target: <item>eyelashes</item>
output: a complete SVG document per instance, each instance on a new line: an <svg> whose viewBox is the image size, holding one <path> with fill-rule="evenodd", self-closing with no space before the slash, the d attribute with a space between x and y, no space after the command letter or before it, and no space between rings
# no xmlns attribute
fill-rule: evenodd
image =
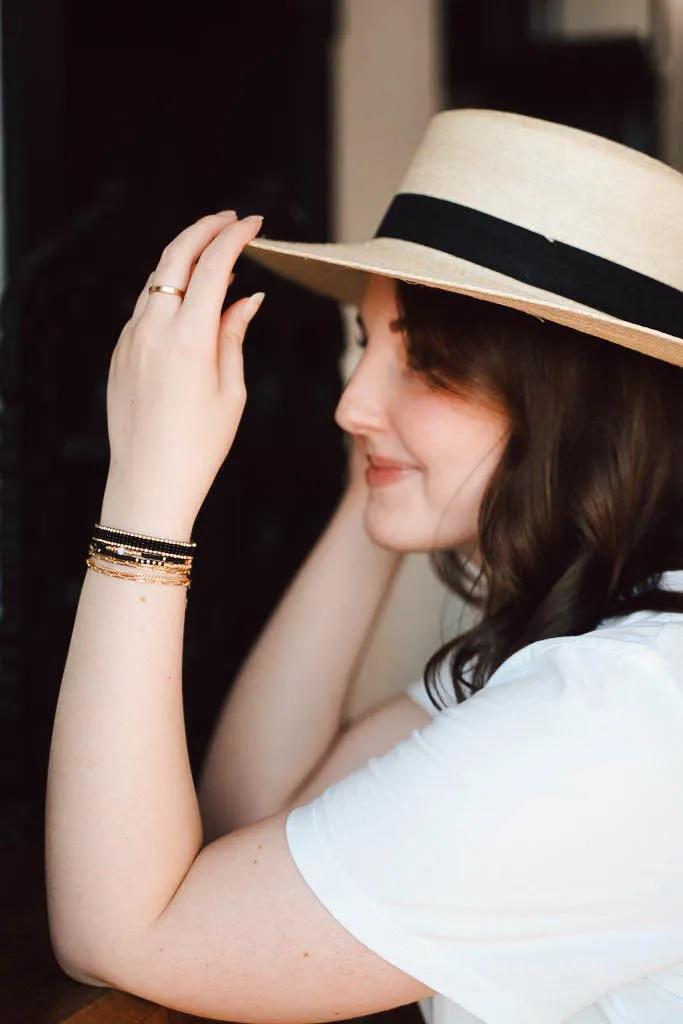
<svg viewBox="0 0 683 1024"><path fill-rule="evenodd" d="M367 348L368 343L368 339L362 319L358 317L355 325L358 332L355 337L355 343L361 350ZM406 322L404 318L396 318L390 322L389 326L392 333L402 334L406 335Z"/></svg>

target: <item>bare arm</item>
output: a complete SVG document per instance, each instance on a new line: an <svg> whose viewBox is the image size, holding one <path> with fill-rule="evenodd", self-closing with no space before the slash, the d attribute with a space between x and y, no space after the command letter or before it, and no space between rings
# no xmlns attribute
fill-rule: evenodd
<svg viewBox="0 0 683 1024"><path fill-rule="evenodd" d="M61 964L80 981L121 987L198 1016L258 1022L334 1020L362 1015L431 995L433 991L370 951L327 913L299 874L287 849L284 826L287 810L203 846L200 810L189 766L183 721L181 661L185 592L180 588L110 578L89 572L84 583L56 713L49 769L46 832L47 893L52 940ZM112 457L101 517L105 523L152 536L186 541L207 490L232 441L244 400L240 347L252 302L237 302L221 315L225 285L237 254L255 231L254 222L231 223L217 216L195 224L171 246L159 267L160 283L189 282L185 298L148 299L145 290L112 360L108 401ZM345 772L351 762L350 729L334 750L346 759L334 769ZM352 756L366 757L370 736ZM400 732L409 725L402 713Z"/></svg>
<svg viewBox="0 0 683 1024"><path fill-rule="evenodd" d="M182 708L181 661L186 591L180 587L117 579L86 572L55 716L49 767L46 818L46 864L49 913L54 945L63 962L88 964L96 940L106 948L140 934L164 910L202 846L201 817L189 765ZM109 474L102 507L102 523L116 528L177 541L187 540L205 496L232 443L246 399L242 368L242 341L252 303L242 300L221 313L226 283L237 255L258 230L258 222L217 214L190 227L162 254L156 282L188 284L184 301L172 295L150 296L145 288L112 356L107 398L111 453Z"/></svg>
<svg viewBox="0 0 683 1024"><path fill-rule="evenodd" d="M362 486L350 487L327 528L292 583L243 666L222 709L204 765L199 788L199 799L207 841L282 810L328 755L341 731L341 718L347 692L399 566L402 556L379 548L368 537L361 522L366 499Z"/></svg>
<svg viewBox="0 0 683 1024"><path fill-rule="evenodd" d="M345 778L372 758L386 754L413 732L422 728L430 723L432 716L403 692L389 697L343 728L330 754L318 770L297 792L289 803L287 810L309 803L334 783Z"/></svg>

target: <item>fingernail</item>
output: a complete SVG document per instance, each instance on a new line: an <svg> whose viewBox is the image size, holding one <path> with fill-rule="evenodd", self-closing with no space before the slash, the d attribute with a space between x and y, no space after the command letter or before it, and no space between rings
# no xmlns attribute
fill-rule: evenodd
<svg viewBox="0 0 683 1024"><path fill-rule="evenodd" d="M263 216L259 215L251 215L243 219L243 223L258 225L260 227L263 221Z"/></svg>
<svg viewBox="0 0 683 1024"><path fill-rule="evenodd" d="M227 218L232 219L237 219L237 215L235 210L226 210L221 212L217 215Z"/></svg>
<svg viewBox="0 0 683 1024"><path fill-rule="evenodd" d="M232 272L229 276L228 281L228 288L234 282L235 278L235 274L233 273Z"/></svg>
<svg viewBox="0 0 683 1024"><path fill-rule="evenodd" d="M249 323L260 307L265 297L265 292L259 292L254 294L253 294L243 308L243 318L245 323Z"/></svg>

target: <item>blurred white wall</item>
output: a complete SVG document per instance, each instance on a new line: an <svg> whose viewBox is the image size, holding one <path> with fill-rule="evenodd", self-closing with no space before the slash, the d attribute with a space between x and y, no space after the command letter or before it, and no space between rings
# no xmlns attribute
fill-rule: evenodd
<svg viewBox="0 0 683 1024"><path fill-rule="evenodd" d="M336 198L335 219L337 240L359 240L373 233L398 184L429 119L441 106L440 69L438 55L438 0L342 0L336 60L335 122L336 126Z"/></svg>
<svg viewBox="0 0 683 1024"><path fill-rule="evenodd" d="M651 29L650 19L651 11L651 0L553 0L550 5L554 30L567 37L613 35L638 35L642 37L649 37Z"/></svg>
<svg viewBox="0 0 683 1024"><path fill-rule="evenodd" d="M658 0L655 4L654 34L660 70L662 76L663 94L660 115L660 132L662 155L663 159L679 170L683 172L683 0Z"/></svg>
<svg viewBox="0 0 683 1024"><path fill-rule="evenodd" d="M336 61L335 90L336 155L335 162L335 220L337 241L360 241L372 237L423 134L430 116L442 107L439 49L438 0L342 0ZM442 641L442 619L452 622L459 611L430 571L426 555L412 555L407 558L350 697L346 713L352 717L421 675L427 658ZM343 365L344 377L349 374L359 353L349 346Z"/></svg>
<svg viewBox="0 0 683 1024"><path fill-rule="evenodd" d="M683 0L537 0L535 9L537 26L541 22L548 33L571 37L635 35L652 42L661 79L661 101L659 115L660 146L662 159L683 172Z"/></svg>

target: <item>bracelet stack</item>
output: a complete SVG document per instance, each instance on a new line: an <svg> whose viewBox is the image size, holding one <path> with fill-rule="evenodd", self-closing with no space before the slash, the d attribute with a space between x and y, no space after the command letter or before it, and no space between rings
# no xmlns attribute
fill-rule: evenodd
<svg viewBox="0 0 683 1024"><path fill-rule="evenodd" d="M190 576L196 543L172 541L140 534L121 531L96 523L85 564L94 571L120 579L190 587Z"/></svg>

